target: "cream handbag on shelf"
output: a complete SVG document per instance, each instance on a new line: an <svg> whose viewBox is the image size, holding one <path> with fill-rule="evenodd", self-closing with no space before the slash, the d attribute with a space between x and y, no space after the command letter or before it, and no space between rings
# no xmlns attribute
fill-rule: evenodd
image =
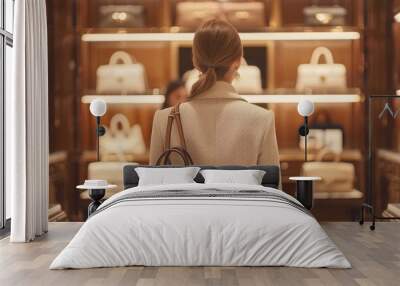
<svg viewBox="0 0 400 286"><path fill-rule="evenodd" d="M347 87L346 76L346 67L342 64L338 64L334 63L333 55L329 49L325 47L318 47L312 52L311 60L309 64L302 64L298 66L296 89L344 89ZM326 63L324 64L318 63L321 57L325 58Z"/></svg>
<svg viewBox="0 0 400 286"><path fill-rule="evenodd" d="M110 57L109 64L100 66L97 70L97 82L96 89L97 93L125 94L132 93L142 93L146 91L147 84L145 69L143 65L132 58L127 52L121 51L117 51Z"/></svg>
<svg viewBox="0 0 400 286"><path fill-rule="evenodd" d="M117 113L111 119L109 128L106 127L106 134L100 138L100 153L102 161L108 161L117 159L119 161L130 161L134 160L135 155L140 155L146 153L146 148L142 133L141 127L137 124L131 126L127 117L121 113Z"/></svg>
<svg viewBox="0 0 400 286"><path fill-rule="evenodd" d="M305 162L302 167L302 176L315 176L323 178L321 181L315 181L315 188L316 192L350 192L354 190L355 170L353 163L340 162L340 154L331 151L327 149L323 149L317 156L315 162ZM333 161L327 162L323 162L324 157L328 155L333 155Z"/></svg>
<svg viewBox="0 0 400 286"><path fill-rule="evenodd" d="M239 78L234 80L232 84L236 90L240 94L256 94L262 92L261 71L257 66L247 65L245 59L242 59L242 63L238 70ZM185 81L185 85L186 89L190 92L192 86L198 80L201 73L197 69L193 69L186 72L183 76L183 80Z"/></svg>
<svg viewBox="0 0 400 286"><path fill-rule="evenodd" d="M199 78L201 74L197 69L187 70L183 75L182 78L185 83L185 87L189 94L193 85Z"/></svg>
<svg viewBox="0 0 400 286"><path fill-rule="evenodd" d="M256 66L248 65L246 61L243 57L242 59L242 63L238 70L239 77L232 82L232 84L236 90L240 94L254 94L261 93L262 91L261 70Z"/></svg>
<svg viewBox="0 0 400 286"><path fill-rule="evenodd" d="M308 139L308 150L320 150L324 148L328 148L330 150L337 153L341 153L343 150L343 130L338 128L329 128L325 129L315 128L315 129L311 127L309 130ZM300 136L300 141L299 145L300 149L305 150L305 141L304 136Z"/></svg>

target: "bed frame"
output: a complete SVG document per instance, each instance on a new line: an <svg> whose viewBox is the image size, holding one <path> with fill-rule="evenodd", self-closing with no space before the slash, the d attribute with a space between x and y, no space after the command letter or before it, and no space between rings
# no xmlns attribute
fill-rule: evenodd
<svg viewBox="0 0 400 286"><path fill-rule="evenodd" d="M243 166L233 165L217 166L213 166L195 165L195 167L199 167L202 169L207 169L230 170L246 170L250 169L263 170L266 172L262 180L262 185L266 187L278 188L279 184L280 177L279 172L279 167L271 165L257 166ZM181 166L159 166L137 165L126 165L123 169L123 177L124 189L135 187L138 185L139 179L138 175L135 170L135 169L139 167L156 168L168 168L183 167ZM204 179L200 173L194 179L198 183L204 183Z"/></svg>

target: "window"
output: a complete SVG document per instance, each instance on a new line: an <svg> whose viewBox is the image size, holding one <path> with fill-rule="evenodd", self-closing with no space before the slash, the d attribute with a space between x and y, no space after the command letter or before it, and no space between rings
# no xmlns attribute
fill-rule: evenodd
<svg viewBox="0 0 400 286"><path fill-rule="evenodd" d="M5 24L4 26L6 31L13 33L13 29L14 11L14 0L5 0Z"/></svg>
<svg viewBox="0 0 400 286"><path fill-rule="evenodd" d="M13 65L12 51L13 45L13 32L14 10L14 0L0 0L0 228L4 229L11 216L10 205L11 207L10 193L5 190L5 136L5 102L11 94L11 77Z"/></svg>

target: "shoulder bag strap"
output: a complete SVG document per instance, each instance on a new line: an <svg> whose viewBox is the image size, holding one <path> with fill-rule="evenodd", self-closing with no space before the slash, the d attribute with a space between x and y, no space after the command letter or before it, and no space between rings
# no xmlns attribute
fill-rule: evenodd
<svg viewBox="0 0 400 286"><path fill-rule="evenodd" d="M168 116L165 140L165 146L164 151L161 155L157 161L156 165L162 164L166 165L170 164L169 156L173 153L177 153L183 160L185 165L193 165L193 161L190 155L186 149L186 144L184 136L183 129L179 109L179 104L173 108ZM180 146L171 148L171 140L172 126L174 120L176 121L177 129L179 137L180 142Z"/></svg>
<svg viewBox="0 0 400 286"><path fill-rule="evenodd" d="M157 166L162 165L170 165L170 161L169 158L171 154L176 153L183 161L185 166L188 166L193 165L193 162L189 154L183 149L178 147L174 147L163 152L159 158L158 159L156 163Z"/></svg>
<svg viewBox="0 0 400 286"><path fill-rule="evenodd" d="M174 114L177 127L180 143L182 148L186 150L186 144L183 129L180 113L179 106L180 108L180 103L178 103L174 108Z"/></svg>
<svg viewBox="0 0 400 286"><path fill-rule="evenodd" d="M165 140L165 150L166 150L170 149L171 145L171 137L173 121L175 120L176 122L177 129L181 147L185 149L186 149L186 144L180 115L179 106L180 104L176 105L176 107L175 105L168 116L168 117Z"/></svg>
<svg viewBox="0 0 400 286"><path fill-rule="evenodd" d="M166 130L165 141L165 146L164 150L166 150L170 149L171 143L171 136L172 128L174 117L174 110L173 108L168 116L167 126Z"/></svg>

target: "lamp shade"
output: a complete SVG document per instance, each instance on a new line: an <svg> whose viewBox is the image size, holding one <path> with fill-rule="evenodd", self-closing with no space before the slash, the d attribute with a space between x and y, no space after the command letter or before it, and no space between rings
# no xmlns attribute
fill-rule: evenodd
<svg viewBox="0 0 400 286"><path fill-rule="evenodd" d="M90 111L92 115L96 117L100 117L104 115L105 114L107 110L107 106L105 101L100 99L94 99L90 104Z"/></svg>
<svg viewBox="0 0 400 286"><path fill-rule="evenodd" d="M303 99L299 101L297 108L299 114L304 117L310 116L314 111L314 103L311 101L307 99Z"/></svg>
<svg viewBox="0 0 400 286"><path fill-rule="evenodd" d="M400 12L397 12L394 16L395 21L398 23L400 23Z"/></svg>

